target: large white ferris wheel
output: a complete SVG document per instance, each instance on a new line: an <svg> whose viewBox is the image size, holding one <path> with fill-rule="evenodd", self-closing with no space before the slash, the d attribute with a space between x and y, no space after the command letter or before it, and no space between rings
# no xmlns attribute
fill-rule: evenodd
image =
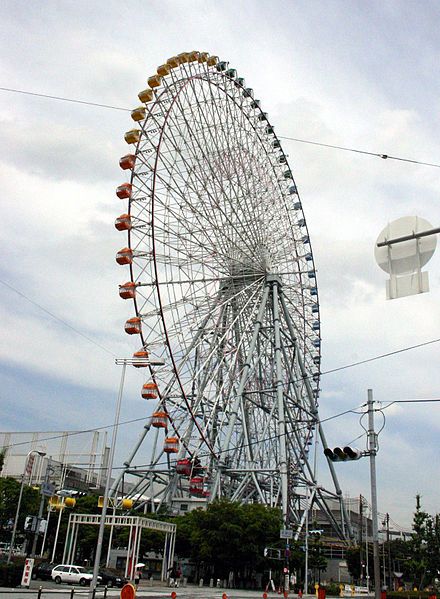
<svg viewBox="0 0 440 599"><path fill-rule="evenodd" d="M318 402L321 341L318 294L313 256L303 210L285 153L259 101L235 70L215 56L194 51L171 58L148 81L148 88L138 95L143 104L131 113L139 127L125 133L125 140L136 149L119 160L121 167L131 174L130 181L118 187L117 196L128 199L128 210L116 220L115 227L128 233L128 245L118 252L115 260L129 270L130 280L119 287L121 297L133 300L135 315L126 322L126 332L140 337L140 347L134 357L163 359L165 366L156 370L147 367L148 376L141 394L156 403L114 489L124 473L138 477L132 494L150 503L153 510L162 504L174 509L184 498L207 502L223 497L242 502L257 502L281 508L285 524L301 530L307 497L326 514L341 538L347 534L343 501L332 463L328 462L335 489L330 492L317 485L313 442L318 436L327 447L318 416ZM328 506L328 499L339 499L343 518L337 521ZM136 467L136 455L142 465Z"/></svg>

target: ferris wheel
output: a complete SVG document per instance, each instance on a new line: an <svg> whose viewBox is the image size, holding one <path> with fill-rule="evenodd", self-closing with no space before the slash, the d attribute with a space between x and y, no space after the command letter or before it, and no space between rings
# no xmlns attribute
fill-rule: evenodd
<svg viewBox="0 0 440 599"><path fill-rule="evenodd" d="M132 493L150 504L152 511L165 504L174 512L222 497L280 507L286 524L302 527L306 490L310 487L313 501L324 511L343 537L344 526L334 520L326 499L342 496L331 464L335 492L327 492L317 485L313 445L318 435L326 446L317 412L321 356L319 305L314 261L306 223L288 160L269 120L253 91L229 64L205 52L192 51L168 59L148 81L148 88L138 93L142 105L130 113L139 126L125 133L125 141L135 149L120 159L120 165L131 177L117 188L117 196L128 201L127 211L116 219L116 229L127 232L127 243L115 258L127 271L127 282L120 285L120 297L133 301L134 313L125 326L125 331L140 338L134 357L143 360L148 373L141 396L154 403L153 411L125 465L125 472L138 477ZM165 366L153 371L147 364L150 355L163 359Z"/></svg>

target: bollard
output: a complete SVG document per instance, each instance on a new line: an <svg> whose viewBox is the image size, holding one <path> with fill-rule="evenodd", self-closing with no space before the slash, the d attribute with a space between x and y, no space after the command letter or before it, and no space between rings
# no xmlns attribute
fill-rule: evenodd
<svg viewBox="0 0 440 599"><path fill-rule="evenodd" d="M222 595L222 599L228 599L228 597L226 593L223 593Z"/></svg>
<svg viewBox="0 0 440 599"><path fill-rule="evenodd" d="M72 587L70 595L70 599L73 599L75 590L75 587Z"/></svg>
<svg viewBox="0 0 440 599"><path fill-rule="evenodd" d="M212 588L214 587L214 580L215 579L211 578L209 583L209 587Z"/></svg>
<svg viewBox="0 0 440 599"><path fill-rule="evenodd" d="M199 587L203 587L204 581L202 577L199 581Z"/></svg>
<svg viewBox="0 0 440 599"><path fill-rule="evenodd" d="M152 575L149 580L149 586L152 587L153 585L154 579Z"/></svg>
<svg viewBox="0 0 440 599"><path fill-rule="evenodd" d="M106 599L107 595L107 592L108 588L106 584L104 588L104 593L103 598Z"/></svg>
<svg viewBox="0 0 440 599"><path fill-rule="evenodd" d="M174 590L171 594L171 599L176 599L177 595L175 591Z"/></svg>
<svg viewBox="0 0 440 599"><path fill-rule="evenodd" d="M38 590L37 599L41 599L42 589L43 587L40 585Z"/></svg>
<svg viewBox="0 0 440 599"><path fill-rule="evenodd" d="M262 599L267 599L268 596L266 592L264 592L262 596L264 598Z"/></svg>
<svg viewBox="0 0 440 599"><path fill-rule="evenodd" d="M187 577L183 577L183 582L182 586L184 587L188 586L187 585L188 578Z"/></svg>
<svg viewBox="0 0 440 599"><path fill-rule="evenodd" d="M218 578L216 582L216 586L217 588L221 588L221 580Z"/></svg>

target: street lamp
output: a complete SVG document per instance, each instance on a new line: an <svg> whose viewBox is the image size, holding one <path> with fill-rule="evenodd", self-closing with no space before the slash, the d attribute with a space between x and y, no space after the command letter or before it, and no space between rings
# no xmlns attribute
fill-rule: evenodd
<svg viewBox="0 0 440 599"><path fill-rule="evenodd" d="M127 364L138 367L155 366L160 366L164 365L164 360L151 360L147 357L143 358L138 358L134 357L129 359L116 359L115 363L122 366L121 378L115 410L115 416L113 428L111 445L109 455L105 488L97 542L94 561L93 576L90 586L89 595L89 599L93 599L96 588L102 549L104 531L109 495L114 456L116 444L120 413L126 369Z"/></svg>
<svg viewBox="0 0 440 599"><path fill-rule="evenodd" d="M35 450L31 450L27 455L25 461L25 465L22 477L19 496L14 523L9 551L8 556L7 563L10 563L14 546L19 514L22 498L25 478L27 473L29 462L31 455L36 454L40 455L42 457L46 455L46 453L41 451Z"/></svg>

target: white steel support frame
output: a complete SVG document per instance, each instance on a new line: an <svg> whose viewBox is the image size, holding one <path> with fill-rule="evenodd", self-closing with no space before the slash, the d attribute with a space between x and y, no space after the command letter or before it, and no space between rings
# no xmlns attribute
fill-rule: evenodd
<svg viewBox="0 0 440 599"><path fill-rule="evenodd" d="M111 530L116 527L128 527L130 531L125 574L132 580L135 573L135 566L139 561L139 556L142 531L147 529L154 530L165 533L161 581L166 580L168 570L172 567L174 556L176 525L171 523L159 521L137 516L106 515L104 525L111 527ZM94 525L99 526L101 518L100 514L93 515L70 513L66 535L66 543L63 555L63 563L73 563L75 555L79 529L80 525Z"/></svg>
<svg viewBox="0 0 440 599"><path fill-rule="evenodd" d="M307 500L322 509L340 538L350 537L350 528L333 464L328 462L335 491L327 491L317 484L316 461L309 450L317 434L327 448L317 409L320 375L320 321L315 267L302 205L281 143L252 91L227 63L206 60L195 55L162 77L145 109L145 120L140 121L139 140L134 147L135 163L131 173L131 189L126 212L130 218L126 243L132 254L128 268L134 288L133 308L142 325L137 343L164 361L164 367L148 374L158 387L158 401L151 411L166 412L168 428L155 430L150 416L112 488L113 497L124 474L138 477L131 493L139 508L166 506L174 513L194 497L204 504L223 497L242 502L257 502L281 509L284 525L294 527L297 535L303 527ZM180 445L175 453L165 453L163 443L166 437L175 437ZM336 497L341 503L342 523L332 512L327 501ZM136 466L136 456L149 444L148 466ZM191 464L182 474L183 459Z"/></svg>
<svg viewBox="0 0 440 599"><path fill-rule="evenodd" d="M279 470L281 481L281 503L284 526L288 526L288 477L287 462L286 439L286 431L283 375L281 363L281 350L280 323L278 301L278 289L279 281L275 280L272 283L272 289L273 311L275 349L276 374L275 382L278 407L279 456Z"/></svg>

